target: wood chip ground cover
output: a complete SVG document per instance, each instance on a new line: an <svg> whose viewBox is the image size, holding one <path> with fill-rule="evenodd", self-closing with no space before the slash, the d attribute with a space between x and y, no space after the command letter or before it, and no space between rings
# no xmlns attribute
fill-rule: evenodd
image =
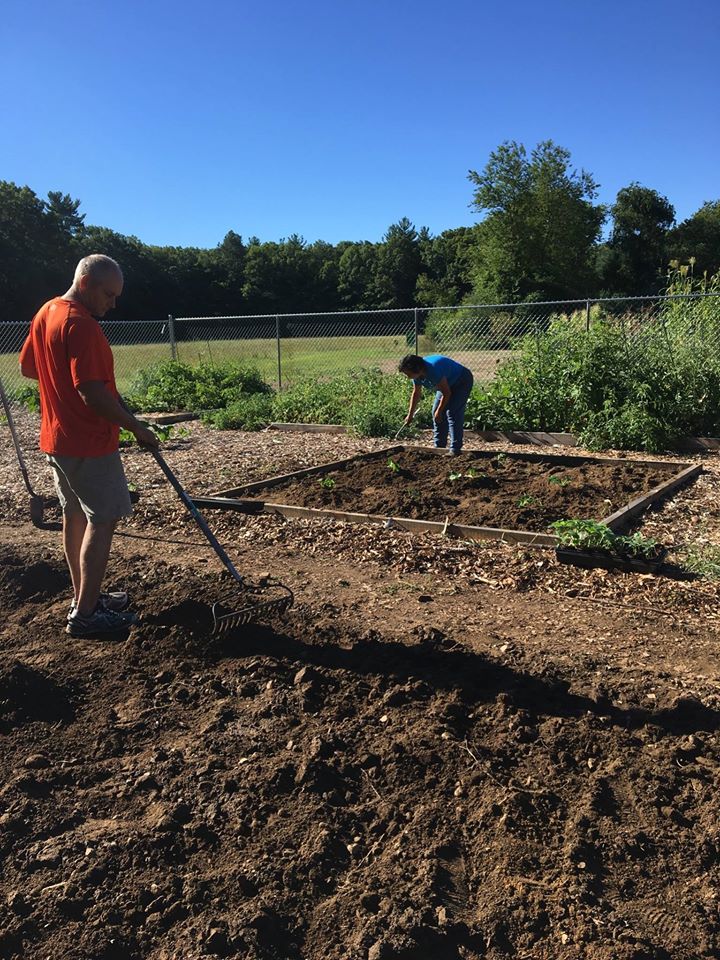
<svg viewBox="0 0 720 960"><path fill-rule="evenodd" d="M0 858L0 956L81 960L199 960L203 958L423 958L575 958L637 960L720 956L718 772L720 768L717 587L706 581L685 582L559 567L549 552L347 525L213 512L207 518L243 572L283 574L299 597L287 618L210 644L203 629L208 608L230 585L150 459L139 451L125 452L126 471L141 493L134 518L119 530L108 583L128 586L143 620L125 639L111 643L71 640L62 631L69 590L57 531L30 528L7 444L0 459ZM344 438L222 434L194 425L188 440L167 446L167 459L192 492L201 493L376 448L382 443ZM708 457L704 476L645 521L643 529L680 547L698 531L717 544L718 467ZM33 483L50 495L42 461L30 446L36 420L21 421Z"/></svg>

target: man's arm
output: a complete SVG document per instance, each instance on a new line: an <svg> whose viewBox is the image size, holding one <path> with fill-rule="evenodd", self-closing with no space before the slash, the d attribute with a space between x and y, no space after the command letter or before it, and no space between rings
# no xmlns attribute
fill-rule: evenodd
<svg viewBox="0 0 720 960"><path fill-rule="evenodd" d="M28 336L25 341L21 350L19 361L22 375L28 379L39 380L39 378L35 362L34 353L30 336Z"/></svg>
<svg viewBox="0 0 720 960"><path fill-rule="evenodd" d="M130 431L134 434L141 445L153 448L158 448L159 444L157 437L152 431L138 420L134 416L121 401L110 392L103 381L89 381L78 385L77 390L85 404L97 414L113 423Z"/></svg>
<svg viewBox="0 0 720 960"><path fill-rule="evenodd" d="M443 377L437 385L437 390L442 393L442 398L436 409L434 416L435 421L439 419L446 409L449 403L451 396L451 390L446 377Z"/></svg>

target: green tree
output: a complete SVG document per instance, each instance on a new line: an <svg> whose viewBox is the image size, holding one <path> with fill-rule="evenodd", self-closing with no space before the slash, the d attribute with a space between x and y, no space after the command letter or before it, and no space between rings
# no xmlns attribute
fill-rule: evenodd
<svg viewBox="0 0 720 960"><path fill-rule="evenodd" d="M471 276L474 248L477 241L475 228L462 227L445 231L436 237L431 237L427 231L420 230L420 239L421 271L417 280L415 296L418 305L427 306L452 306L462 303L472 290L472 280Z"/></svg>
<svg viewBox="0 0 720 960"><path fill-rule="evenodd" d="M532 297L550 299L580 298L591 294L595 286L593 251L605 218L605 208L593 203L598 187L588 172L570 169L570 152L549 140L539 143L528 158L524 145L507 141L494 151L481 174L471 170L467 176L474 185L473 207L486 216L478 226L473 269L473 300L496 302L522 300Z"/></svg>
<svg viewBox="0 0 720 960"><path fill-rule="evenodd" d="M48 201L42 200L28 186L20 187L10 181L0 181L0 318L6 320L27 321L46 300L65 291L69 285L77 254L76 237L82 228L82 218L77 212L80 203L66 196L50 193Z"/></svg>
<svg viewBox="0 0 720 960"><path fill-rule="evenodd" d="M341 303L345 309L373 309L379 307L375 280L379 253L378 245L366 241L359 243L351 243L345 246L338 263L338 292Z"/></svg>
<svg viewBox="0 0 720 960"><path fill-rule="evenodd" d="M659 292L664 286L668 258L667 247L669 230L674 223L675 211L670 201L654 190L634 182L619 191L611 211L613 227L609 241L598 253L598 268L604 292L614 295L649 295Z"/></svg>
<svg viewBox="0 0 720 960"><path fill-rule="evenodd" d="M694 257L694 274L701 276L705 273L712 276L720 270L720 200L705 202L701 208L671 231L668 240L669 258L688 263Z"/></svg>
<svg viewBox="0 0 720 960"><path fill-rule="evenodd" d="M390 308L402 308L415 306L414 295L418 277L422 266L419 234L408 218L404 217L388 228L378 252L374 281L375 299L379 307Z"/></svg>

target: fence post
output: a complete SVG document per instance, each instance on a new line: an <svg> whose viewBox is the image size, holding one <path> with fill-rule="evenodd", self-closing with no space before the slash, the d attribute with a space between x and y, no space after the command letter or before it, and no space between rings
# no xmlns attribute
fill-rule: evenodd
<svg viewBox="0 0 720 960"><path fill-rule="evenodd" d="M589 333L590 327L590 300L586 300L586 316L585 318L586 322L586 333Z"/></svg>
<svg viewBox="0 0 720 960"><path fill-rule="evenodd" d="M418 309L417 306L414 310L414 354L418 356L419 344L419 326Z"/></svg>
<svg viewBox="0 0 720 960"><path fill-rule="evenodd" d="M281 391L282 387L281 356L280 324L279 314L275 316L276 323L276 335L277 357L277 367L278 387L278 391Z"/></svg>
<svg viewBox="0 0 720 960"><path fill-rule="evenodd" d="M172 315L168 313L168 323L171 352L171 357L173 361L177 361L177 347L175 335L174 320Z"/></svg>

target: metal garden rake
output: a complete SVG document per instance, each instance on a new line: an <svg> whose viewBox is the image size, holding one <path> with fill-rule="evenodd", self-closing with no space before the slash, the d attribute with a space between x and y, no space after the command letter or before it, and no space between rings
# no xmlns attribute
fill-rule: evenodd
<svg viewBox="0 0 720 960"><path fill-rule="evenodd" d="M224 565L235 581L242 588L241 605L233 610L218 601L212 606L213 624L213 634L222 634L236 627L242 626L266 617L278 615L290 609L294 601L293 592L285 584L273 579L268 579L265 586L260 587L247 581L240 575L199 511L159 452L154 449L150 451L168 480ZM276 588L281 595L267 599L267 587Z"/></svg>

